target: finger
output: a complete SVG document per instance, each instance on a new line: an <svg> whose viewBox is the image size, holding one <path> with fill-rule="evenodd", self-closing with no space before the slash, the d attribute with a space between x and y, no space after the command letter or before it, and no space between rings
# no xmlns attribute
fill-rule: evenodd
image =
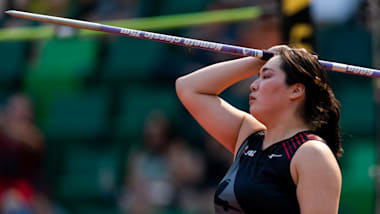
<svg viewBox="0 0 380 214"><path fill-rule="evenodd" d="M268 49L269 51L277 53L281 51L282 50L290 50L291 48L289 46L285 45L277 45L275 46L274 46Z"/></svg>

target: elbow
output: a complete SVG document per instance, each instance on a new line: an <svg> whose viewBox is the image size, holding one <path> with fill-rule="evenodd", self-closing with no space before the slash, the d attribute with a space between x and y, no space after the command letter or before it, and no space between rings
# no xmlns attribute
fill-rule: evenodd
<svg viewBox="0 0 380 214"><path fill-rule="evenodd" d="M176 79L175 83L175 87L177 96L182 103L184 104L193 99L193 97L197 95L198 94L195 89L194 86L190 80L185 76L184 76Z"/></svg>
<svg viewBox="0 0 380 214"><path fill-rule="evenodd" d="M183 82L183 77L180 77L176 79L175 83L175 87L177 95L178 97L180 94L180 93L184 86L182 85L184 85Z"/></svg>
<svg viewBox="0 0 380 214"><path fill-rule="evenodd" d="M183 87L184 77L182 76L183 77L178 77L175 82L176 91L177 90L178 90L182 88Z"/></svg>
<svg viewBox="0 0 380 214"><path fill-rule="evenodd" d="M187 89L188 91L188 87L186 85L186 81L184 77L180 77L176 79L175 84L176 93L180 100L182 100L184 94Z"/></svg>

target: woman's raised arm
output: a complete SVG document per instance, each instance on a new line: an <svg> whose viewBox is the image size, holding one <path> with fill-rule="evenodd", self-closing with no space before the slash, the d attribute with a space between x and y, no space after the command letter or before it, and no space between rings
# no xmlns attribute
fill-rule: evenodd
<svg viewBox="0 0 380 214"><path fill-rule="evenodd" d="M246 57L238 59L222 62L203 68L177 79L176 84L176 89L178 96L182 103L203 128L230 151L234 153L238 144L255 131L260 130L265 128L262 124L249 114L234 107L222 99L218 96L223 90L237 82L256 74L265 62L259 59L251 57Z"/></svg>

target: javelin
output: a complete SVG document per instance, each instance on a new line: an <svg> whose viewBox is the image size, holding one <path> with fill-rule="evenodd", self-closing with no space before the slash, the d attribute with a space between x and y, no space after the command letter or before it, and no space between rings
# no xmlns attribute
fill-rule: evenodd
<svg viewBox="0 0 380 214"><path fill-rule="evenodd" d="M16 17L26 19L71 27L103 32L114 34L142 39L150 40L188 47L195 48L236 55L256 57L265 60L270 59L274 54L273 52L243 47L212 42L167 35L163 34L118 27L91 22L58 17L44 15L13 10L9 10L4 13ZM319 60L319 63L327 70L335 71L363 76L380 78L380 70L334 62Z"/></svg>

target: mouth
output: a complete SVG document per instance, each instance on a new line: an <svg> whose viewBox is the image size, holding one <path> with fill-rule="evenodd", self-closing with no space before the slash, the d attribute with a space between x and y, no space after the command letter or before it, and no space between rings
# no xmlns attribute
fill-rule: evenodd
<svg viewBox="0 0 380 214"><path fill-rule="evenodd" d="M249 98L249 104L253 104L253 102L257 99L252 95L250 95Z"/></svg>

